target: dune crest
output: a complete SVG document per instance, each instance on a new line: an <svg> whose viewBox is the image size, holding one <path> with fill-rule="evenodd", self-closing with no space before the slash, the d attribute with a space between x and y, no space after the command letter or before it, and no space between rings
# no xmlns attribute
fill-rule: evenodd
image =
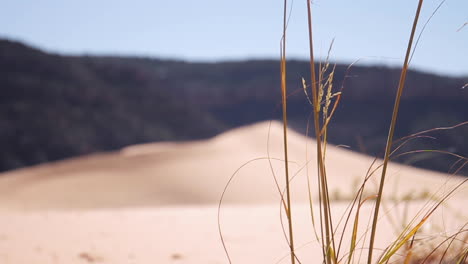
<svg viewBox="0 0 468 264"><path fill-rule="evenodd" d="M225 202L233 204L258 203L277 203L280 197L273 179L274 172L280 185L284 185L283 172L282 124L276 121L268 121L234 129L208 140L188 142L168 142L145 144L126 147L119 151L92 155L8 172L0 175L0 208L9 209L24 209L107 208L215 204L220 200L221 193L232 174L244 164L246 164L237 174L226 194ZM372 158L345 149L330 145L327 150L327 161L330 189L335 199L347 199L362 180L373 160ZM386 196L422 195L443 186L447 189L460 181L459 177L452 177L439 173L393 164L390 167ZM291 171L295 177L292 184L294 201L307 202L306 160L310 161L307 169L313 185L316 184L314 157L315 142L290 129L288 138L291 164ZM465 187L459 193L468 193ZM376 185L376 181L371 181L370 186Z"/></svg>

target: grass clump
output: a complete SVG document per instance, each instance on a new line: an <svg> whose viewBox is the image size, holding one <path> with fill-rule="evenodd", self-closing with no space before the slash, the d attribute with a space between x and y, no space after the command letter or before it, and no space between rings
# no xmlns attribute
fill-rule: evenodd
<svg viewBox="0 0 468 264"><path fill-rule="evenodd" d="M313 26L311 2L307 0L307 6L310 73L310 80L302 79L304 92L311 105L314 133L316 144L315 152L317 169L318 213L318 229L316 224L312 196L312 184L308 177L308 186L310 209L315 237L320 242L323 258L322 263L328 264L347 263L361 263L361 259L365 258L367 264L402 263L406 264L419 263L447 263L466 264L468 256L468 222L460 229L451 234L439 235L435 242L433 238L420 238L419 235L428 221L435 213L468 179L462 181L447 192L437 198L425 190L421 194L410 193L400 198L391 198L397 205L417 200L426 201L425 205L399 232L393 242L383 249L374 247L379 232L380 208L385 206L383 195L385 190L388 164L391 159L399 156L430 150L411 151L403 153L397 153L399 149L410 141L424 136L425 132L442 129L449 129L468 124L468 121L449 128L438 128L411 135L405 138L395 141L394 136L399 113L400 102L404 89L410 61L417 45L413 45L423 0L419 0L414 17L399 80L382 163L374 168L373 163L355 194L347 199L351 201L346 213L338 222L334 222L331 204L335 201L342 200L343 196L336 190L330 191L328 183L326 161L328 128L342 95L343 85L338 92L333 87L335 66L328 63L332 42L325 62L317 68L314 62ZM283 35L281 41L281 81L284 161L285 175L285 191L280 193L288 224L285 234L290 249L289 256L291 264L301 263L295 252L291 202L291 195L288 150L288 136L287 132L288 122L287 110L286 57L287 0L284 0L283 25ZM362 214L363 206L369 203L374 203L370 221L365 230L361 230ZM369 193L365 188L379 169L381 174L377 181L378 188L376 193ZM432 150L445 154L455 155L458 159L458 168L455 173L468 163L468 158L443 151ZM345 240L348 240L348 248L344 250ZM344 235L349 228L348 237Z"/></svg>

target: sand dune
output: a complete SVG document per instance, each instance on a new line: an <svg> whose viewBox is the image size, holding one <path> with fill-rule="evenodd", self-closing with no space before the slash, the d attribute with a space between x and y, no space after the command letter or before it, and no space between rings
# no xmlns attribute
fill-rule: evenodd
<svg viewBox="0 0 468 264"><path fill-rule="evenodd" d="M116 152L98 154L0 174L0 208L23 209L66 208L106 208L132 206L161 206L199 204L214 204L218 202L222 191L232 174L249 160L258 159L246 165L238 172L226 194L225 203L277 203L279 196L272 174L274 172L280 184L284 186L284 173L283 162L274 159L283 159L282 148L282 126L276 122L264 122L255 125L239 128L205 141L178 143L160 143L131 146ZM374 159L363 155L330 145L327 150L327 161L329 182L331 193L338 198L348 198L362 181ZM460 178L452 177L439 173L392 164L387 182L386 196L422 195L426 192L431 192L447 183L447 188L459 182ZM308 173L312 181L312 185L316 186L316 170L313 152L316 142L290 130L289 135L290 166L292 175L298 174L292 182L295 201L307 201L307 175L305 165L309 159ZM268 147L271 159L272 171L268 159ZM369 186L376 186L376 180L371 180ZM467 188L459 191L466 194Z"/></svg>
<svg viewBox="0 0 468 264"><path fill-rule="evenodd" d="M189 263L228 263L218 234L217 205L226 184L235 171L240 168L227 191L221 211L222 230L233 263L288 263L288 248L281 229L279 195L272 176L274 171L282 189L284 185L282 156L282 125L276 122L265 122L233 130L206 141L175 143L160 143L131 146L120 151L86 156L0 174L0 263L28 264L33 263ZM398 198L399 202L387 200L383 209L376 247L383 248L394 238L395 232L421 210L435 202L428 200L428 193L437 192L441 195L460 182L461 178L391 163L385 191L386 198ZM314 156L315 142L290 130L289 142L291 174L297 175L292 182L294 206L293 211L297 252L303 263L320 263L321 249L314 239L309 212L305 163L309 160L308 173L312 179L312 186L316 186ZM330 144L327 151L329 185L332 195L335 224L343 216L353 191L362 180L374 159ZM447 232L455 232L468 221L464 206L468 200L468 190L464 185L417 236L424 238L440 237ZM369 202L362 207L361 232L367 227L373 204ZM376 182L371 180L369 186L374 186ZM376 192L370 187L369 195Z"/></svg>

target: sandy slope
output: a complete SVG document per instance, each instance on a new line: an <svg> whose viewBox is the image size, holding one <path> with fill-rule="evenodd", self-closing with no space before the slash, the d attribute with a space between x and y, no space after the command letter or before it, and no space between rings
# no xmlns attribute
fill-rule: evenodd
<svg viewBox="0 0 468 264"><path fill-rule="evenodd" d="M88 208L134 206L205 204L217 203L224 187L233 173L243 164L250 160L261 158L243 167L236 176L227 192L225 201L229 203L265 203L276 202L279 197L267 156L267 140L269 135L270 158L282 159L282 129L279 123L273 122L270 130L269 121L251 126L240 128L206 141L179 143L159 143L128 147L118 152L100 154L18 170L0 175L0 208L27 209L56 208ZM331 192L338 197L349 197L364 177L373 159L341 148L329 146L327 152L328 177ZM387 196L408 195L418 196L425 192L433 191L439 186L456 184L460 179L433 172L397 165L391 165L385 193ZM289 145L292 175L298 173L292 184L294 188L294 200L299 201L307 201L306 160L306 146L311 154L315 146L314 141L305 139L302 135L289 131ZM280 184L284 186L284 170L282 161L271 160L271 164ZM309 173L316 187L314 156L309 153ZM368 186L377 186L373 177ZM462 193L468 193L468 188L463 188Z"/></svg>
<svg viewBox="0 0 468 264"><path fill-rule="evenodd" d="M0 175L0 263L203 263L227 263L218 234L217 217L217 205L222 191L232 174L247 161L257 159L243 167L236 176L227 192L221 212L222 228L233 263L287 263L287 249L279 218L279 197L272 176L267 156L267 139L269 134L270 158L282 158L282 129L280 124L266 122L231 131L206 141L180 143L159 143L128 147L118 152L100 154L13 171ZM382 248L393 238L395 228L410 220L428 201L416 198L427 197L426 192L445 191L462 179L438 173L391 164L385 195L389 198L412 195L413 200L396 204L390 201L384 206L377 247ZM289 143L292 175L298 173L293 182L295 231L299 255L304 263L320 263L320 247L314 242L307 202L307 185L305 169L301 170L306 162L306 146L312 154L315 143L290 130ZM352 190L365 174L372 162L371 158L329 145L327 162L330 188L336 201L339 197L343 201L334 203L334 218L337 223L345 210ZM454 232L468 220L467 212L463 209L468 199L468 188L462 187L448 205L441 208L438 214L419 236L440 236L445 232ZM366 229L372 205L371 201L362 207L361 231ZM283 167L281 161L271 160L273 169L283 187ZM312 179L316 169L311 161L309 170ZM309 154L309 159L314 161L315 155ZM393 218L385 217L388 210Z"/></svg>

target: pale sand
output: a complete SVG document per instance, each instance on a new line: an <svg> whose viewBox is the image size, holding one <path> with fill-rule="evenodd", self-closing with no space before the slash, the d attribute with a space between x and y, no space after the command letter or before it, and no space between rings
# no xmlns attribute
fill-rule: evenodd
<svg viewBox="0 0 468 264"><path fill-rule="evenodd" d="M217 207L222 191L230 177L243 163L256 158L267 157L266 147L269 122L233 130L207 141L179 143L159 143L128 147L119 152L100 154L18 170L0 175L0 263L227 263L217 231ZM288 253L280 226L279 215L279 198L267 160L258 160L247 165L238 173L226 195L222 209L222 220L226 241L234 263L275 263ZM439 190L438 196L460 182L461 178L399 165L391 164L385 191L386 198L409 196L420 197ZM330 189L336 198L347 200L372 163L372 158L329 145L327 152L328 173ZM307 183L304 169L292 183L297 246L313 240L307 204ZM436 218L426 231L433 235L441 231L453 232L468 220L467 212L463 209L468 199L468 190L466 185L459 189L448 207L442 208L444 222ZM306 145L312 154L315 143L290 130L289 145L292 174L306 162ZM270 157L282 159L282 126L274 121L270 133ZM297 253L305 263L319 263L320 249L316 243L309 243ZM379 233L379 247L384 247L393 236L393 226L384 217ZM284 169L280 161L271 161L280 185L284 186ZM409 217L417 212L426 202L419 200L408 203ZM399 213L393 212L394 221L402 225L406 203L399 203ZM344 201L334 205L337 222L348 202ZM372 206L370 202L363 207L363 228L368 225L367 219ZM311 160L309 172L314 179L314 155L309 155ZM387 202L384 210L394 208L393 202ZM376 191L368 190L369 195Z"/></svg>
<svg viewBox="0 0 468 264"><path fill-rule="evenodd" d="M128 147L119 152L100 154L53 163L0 174L0 208L22 209L69 208L106 208L128 206L145 206L205 204L210 205L218 202L222 191L231 175L243 164L252 159L267 157L267 138L269 130L269 121L256 125L240 128L206 141L179 143L159 143ZM225 197L226 203L270 203L278 201L279 197L267 159L253 161L241 169L234 179ZM327 159L329 186L330 191L334 196L349 197L362 181L373 159L363 155L329 145L327 152ZM462 179L430 171L392 164L389 168L384 195L389 196L421 195L425 192L432 192L441 187L447 190ZM315 143L290 130L289 135L289 146L291 166L291 176L300 171L292 183L295 201L307 201L307 183L305 169L301 170L306 162L306 145L310 153L314 153ZM283 159L282 148L282 128L279 123L273 122L270 133L270 158ZM271 160L280 185L284 186L284 174L283 161ZM313 180L312 185L316 186L316 174L315 155L309 154L309 174ZM468 188L464 187L457 193L465 198L468 192ZM378 174L370 180L369 187L375 187ZM375 189L368 192L375 193Z"/></svg>
<svg viewBox="0 0 468 264"><path fill-rule="evenodd" d="M217 208L210 206L197 206L199 207L138 208L67 211L4 212L0 214L0 264L23 264L38 263L45 264L66 263L70 264L95 263L121 264L126 263L184 263L203 264L228 263L221 244L217 228ZM278 205L252 205L234 206L223 207L221 214L221 222L225 241L233 263L289 263L288 250L280 224ZM303 263L321 263L320 246L314 239L307 205L295 205L293 209L295 233L296 253ZM440 215L432 219L432 223L416 237L430 243L432 237L443 237L444 232L452 233L457 231L463 221L457 218L448 217L451 213L445 209L439 213L443 212L444 222L440 220ZM394 229L386 217L380 221L376 249L384 248L395 236ZM362 212L360 235L368 225L370 206L364 206ZM335 219L339 219L347 205L341 203L334 205ZM408 210L413 211L423 205L413 202ZM340 257L349 250L349 244L345 241ZM415 248L422 248L422 253L429 247L416 243ZM395 216L398 223L403 223L403 217ZM358 247L367 247L361 243ZM360 260L366 259L364 254ZM399 210L402 216L404 210Z"/></svg>

